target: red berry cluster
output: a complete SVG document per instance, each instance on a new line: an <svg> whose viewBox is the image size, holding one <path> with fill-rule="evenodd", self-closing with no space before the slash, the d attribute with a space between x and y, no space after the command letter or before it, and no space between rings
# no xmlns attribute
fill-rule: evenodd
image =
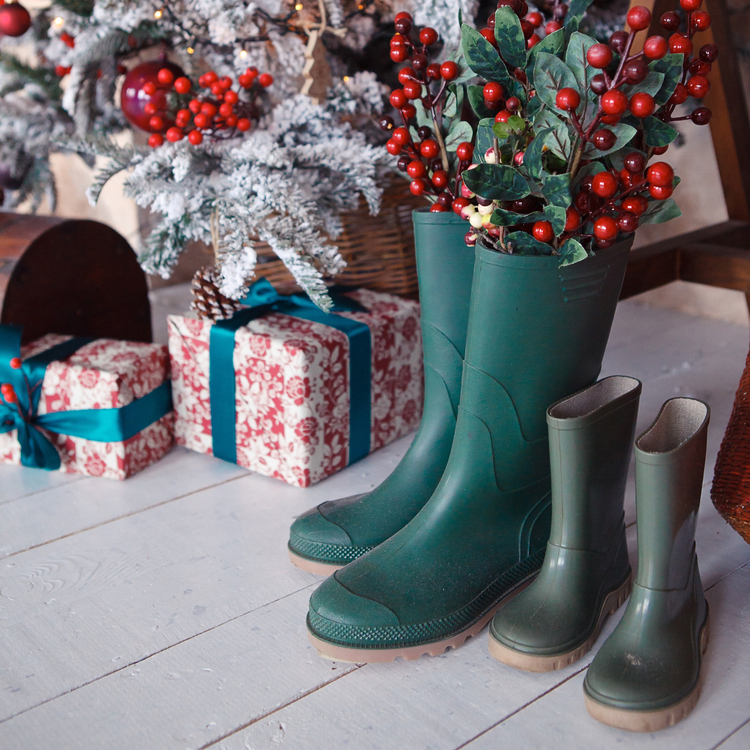
<svg viewBox="0 0 750 750"><path fill-rule="evenodd" d="M470 202L460 195L460 175L470 165L474 148L470 142L462 142L457 149L458 164L455 175L449 174L450 166L440 128L442 104L447 93L447 84L458 77L460 67L452 60L439 63L429 63L429 50L439 39L437 32L431 27L423 27L415 37L413 18L409 13L399 12L395 19L396 32L391 40L391 58L396 62L410 61L410 65L401 69L398 76L401 86L390 94L390 103L399 112L403 125L396 127L393 117L385 116L379 119L380 128L391 134L385 146L391 155L399 156L398 169L411 177L410 190L416 196L425 194L436 197L431 211L446 211L452 208L458 213ZM412 101L420 100L426 111L432 112L435 129L423 125L416 129L417 140L413 139L410 125L418 113Z"/></svg>
<svg viewBox="0 0 750 750"><path fill-rule="evenodd" d="M14 388L11 383L2 383L0 386L0 397L9 405L18 404L18 398ZM11 369L20 369L22 366L22 360L18 357L13 357L9 362Z"/></svg>
<svg viewBox="0 0 750 750"><path fill-rule="evenodd" d="M521 26L526 42L526 46L529 50L541 41L542 28L544 25L544 35L548 35L562 28L562 23L567 13L568 7L565 3L557 1L550 3L553 18L546 23L542 13L536 11L530 12L526 0L498 0L497 9L507 5L514 11L521 21ZM492 12L487 21L487 26L480 30L480 34L492 45L497 46L494 30L495 26L495 16Z"/></svg>
<svg viewBox="0 0 750 750"><path fill-rule="evenodd" d="M212 70L199 77L199 86L207 91L189 99L193 86L189 78L182 76L177 77L167 68L162 68L157 75L159 87L168 92L174 91L182 105L172 117L167 111L160 111L158 105L150 102L145 107L146 114L150 115L149 126L154 132L147 141L154 148L161 146L165 138L171 142L181 141L186 135L191 144L200 145L206 135L215 139L235 136L239 132L247 132L252 126L252 121L257 120L259 115L256 99L260 91L273 83L273 77L268 73L258 74L257 68L249 68L238 77L239 89L234 91L232 78L228 76L221 78ZM143 87L143 92L152 97L157 92L157 84L149 80Z"/></svg>

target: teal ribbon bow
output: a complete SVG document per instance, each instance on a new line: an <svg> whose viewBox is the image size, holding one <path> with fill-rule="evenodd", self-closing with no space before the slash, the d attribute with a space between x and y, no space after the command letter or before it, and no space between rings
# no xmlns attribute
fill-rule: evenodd
<svg viewBox="0 0 750 750"><path fill-rule="evenodd" d="M237 463L236 440L236 400L234 358L235 332L254 319L275 312L323 324L345 333L349 342L349 373L350 395L349 431L350 435L348 465L369 454L371 426L371 334L368 326L364 323L334 314L340 312L362 312L367 310L352 298L332 294L334 305L332 313L325 313L304 295L279 295L267 279L260 279L251 286L242 302L247 307L238 312L230 319L217 322L211 327L209 386L211 410L213 454L232 463Z"/></svg>
<svg viewBox="0 0 750 750"><path fill-rule="evenodd" d="M24 466L53 470L60 469L60 457L56 448L42 430L100 442L119 442L129 439L172 410L171 384L168 380L145 396L121 408L79 410L38 415L37 412L45 370L50 362L65 359L94 339L77 337L49 349L24 361L20 368L13 368L10 361L20 357L22 329L18 326L0 325L0 383L12 385L18 403L10 403L4 398L0 399L0 435L16 429L21 451L21 462Z"/></svg>

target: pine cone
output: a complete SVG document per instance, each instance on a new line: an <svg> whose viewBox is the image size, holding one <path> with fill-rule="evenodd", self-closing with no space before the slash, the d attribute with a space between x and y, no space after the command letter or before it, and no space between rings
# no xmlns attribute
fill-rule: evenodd
<svg viewBox="0 0 750 750"><path fill-rule="evenodd" d="M200 318L209 320L213 322L230 318L241 308L240 302L227 297L220 292L215 269L211 267L204 267L196 272L192 280L192 291L194 298L190 308L197 313Z"/></svg>

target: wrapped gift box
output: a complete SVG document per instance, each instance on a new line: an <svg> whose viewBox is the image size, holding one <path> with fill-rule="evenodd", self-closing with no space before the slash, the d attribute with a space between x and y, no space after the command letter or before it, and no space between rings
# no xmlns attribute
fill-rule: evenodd
<svg viewBox="0 0 750 750"><path fill-rule="evenodd" d="M167 348L159 345L103 339L98 339L84 345L65 359L49 362L44 373L37 412L37 416L81 410L105 410L125 407L153 392L169 379L169 361ZM136 434L124 440L104 442L41 430L57 449L60 456L60 470L64 472L117 479L124 479L154 463L169 451L173 442L173 414L169 412L150 423ZM21 451L16 430L0 434L0 463L21 464ZM50 334L22 348L21 357L24 361L72 338Z"/></svg>
<svg viewBox="0 0 750 750"><path fill-rule="evenodd" d="M236 457L230 458L241 466L304 488L344 468L350 462L352 406L362 416L361 403L365 400L365 447L357 435L354 453L365 454L415 430L421 419L423 391L422 354L418 303L385 294L360 289L347 295L367 311L339 313L341 317L366 324L369 329L368 383L350 382L350 341L347 334L327 324L275 312L251 320L235 331L231 365L234 370L234 416L231 437L236 444ZM211 389L211 323L190 317L169 316L169 339L177 444L202 453L215 454L212 418ZM222 400L233 398L230 393L222 393Z"/></svg>

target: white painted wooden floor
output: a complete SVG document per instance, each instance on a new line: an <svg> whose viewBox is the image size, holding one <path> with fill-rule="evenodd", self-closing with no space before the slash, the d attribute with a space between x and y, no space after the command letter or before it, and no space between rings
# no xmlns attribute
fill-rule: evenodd
<svg viewBox="0 0 750 750"><path fill-rule="evenodd" d="M385 748L436 749L661 748L743 750L750 748L750 548L715 512L708 497L712 468L748 348L747 328L640 306L632 301L620 304L603 373L635 375L644 381L639 429L647 427L665 398L688 394L708 400L712 410L708 465L698 533L699 558L712 612L712 639L705 663L703 695L693 715L677 727L655 735L633 735L599 725L585 713L581 685L591 656L561 672L544 675L523 674L502 666L488 655L485 634L456 651L416 662L361 666L332 663L318 657L306 639L304 621L308 598L319 579L290 566L284 548L293 517L320 501L370 489L390 473L409 443L406 438L309 490L299 490L214 459L178 450L145 472L123 483L0 466L0 635L0 749L5 750L116 750ZM635 521L632 481L627 500L629 523ZM166 291L161 302L168 307L180 296ZM631 525L631 558L635 561L636 528Z"/></svg>

